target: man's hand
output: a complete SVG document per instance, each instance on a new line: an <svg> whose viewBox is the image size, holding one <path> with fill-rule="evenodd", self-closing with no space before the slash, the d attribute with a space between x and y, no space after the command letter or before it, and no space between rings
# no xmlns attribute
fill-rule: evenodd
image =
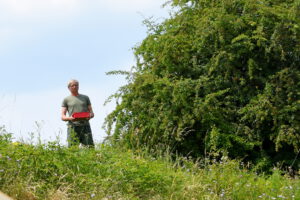
<svg viewBox="0 0 300 200"><path fill-rule="evenodd" d="M94 113L92 112L90 112L90 119L94 117Z"/></svg>
<svg viewBox="0 0 300 200"><path fill-rule="evenodd" d="M88 110L90 114L90 118L88 119L90 119L94 117L94 113L91 105L88 105Z"/></svg>

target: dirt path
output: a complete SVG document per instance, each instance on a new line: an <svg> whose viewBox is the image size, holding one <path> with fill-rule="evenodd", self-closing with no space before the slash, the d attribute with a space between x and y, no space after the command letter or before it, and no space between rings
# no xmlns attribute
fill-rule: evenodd
<svg viewBox="0 0 300 200"><path fill-rule="evenodd" d="M14 200L12 198L5 194L1 192L0 193L0 200Z"/></svg>

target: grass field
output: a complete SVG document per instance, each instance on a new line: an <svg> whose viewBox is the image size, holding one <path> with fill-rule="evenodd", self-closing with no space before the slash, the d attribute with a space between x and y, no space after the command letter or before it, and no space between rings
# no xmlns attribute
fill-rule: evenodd
<svg viewBox="0 0 300 200"><path fill-rule="evenodd" d="M239 162L224 158L218 162L211 162L207 164L203 162L193 162L181 157L172 160L169 155L163 153L159 156L153 157L143 151L134 152L117 147L100 144L94 149L80 148L67 148L56 143L51 143L40 145L34 145L10 142L2 136L0 142L0 190L15 199L23 200L44 199L54 200L73 199L100 199L104 200L113 199L176 199L180 200L203 199L300 199L300 183L297 177L291 178L276 169L269 175L257 174L249 170Z"/></svg>

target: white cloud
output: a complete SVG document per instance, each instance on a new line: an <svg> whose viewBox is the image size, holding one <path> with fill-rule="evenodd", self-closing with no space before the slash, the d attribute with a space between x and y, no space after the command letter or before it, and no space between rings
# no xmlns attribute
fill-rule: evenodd
<svg viewBox="0 0 300 200"><path fill-rule="evenodd" d="M0 28L0 44L4 45L3 44L9 39L14 37L12 36L16 33L15 32L12 28L4 27L2 28Z"/></svg>
<svg viewBox="0 0 300 200"><path fill-rule="evenodd" d="M123 19L127 18L132 20L132 17L136 16L137 18L141 17L137 14L139 12L146 16L153 16L160 17L167 14L161 7L165 0L0 0L0 40L1 48L7 48L5 44L10 45L15 43L15 41L21 43L36 38L40 38L50 32L62 31L71 27L79 23L88 23L91 21L103 22L103 26L119 21L115 19Z"/></svg>
<svg viewBox="0 0 300 200"><path fill-rule="evenodd" d="M51 16L52 17L58 16L59 17L64 17L68 15L76 13L80 8L79 0L0 0L0 3L1 11L7 15L11 15L15 17L36 17L38 16L42 18Z"/></svg>
<svg viewBox="0 0 300 200"><path fill-rule="evenodd" d="M38 93L26 94L6 94L0 101L3 106L0 112L0 124L5 126L8 131L13 133L13 135L16 139L23 138L25 139L29 137L29 133L33 132L37 134L37 127L34 122L38 122L41 126L41 138L49 140L55 139L55 135L59 130L64 128L59 120L59 110L60 106L55 105L59 103L59 97L64 93L58 90L56 91L42 92Z"/></svg>
<svg viewBox="0 0 300 200"><path fill-rule="evenodd" d="M124 13L128 12L132 12L152 10L159 8L165 1L163 0L110 0L108 1L100 1L100 4L106 9L108 9L114 12Z"/></svg>
<svg viewBox="0 0 300 200"><path fill-rule="evenodd" d="M90 11L96 9L99 15L108 11L118 14L131 13L131 12L150 11L158 10L167 0L87 0L89 1L83 0L0 0L0 9L1 13L0 15L8 17L27 18L32 18L53 19L71 17L75 15Z"/></svg>
<svg viewBox="0 0 300 200"><path fill-rule="evenodd" d="M58 24L62 24L76 19L76 16L80 15L81 9L80 0L0 0L0 36L4 36L0 38L0 43L3 47L3 43L14 43L14 40L38 37L40 33L43 29L47 29L47 26L51 28L56 26Z"/></svg>

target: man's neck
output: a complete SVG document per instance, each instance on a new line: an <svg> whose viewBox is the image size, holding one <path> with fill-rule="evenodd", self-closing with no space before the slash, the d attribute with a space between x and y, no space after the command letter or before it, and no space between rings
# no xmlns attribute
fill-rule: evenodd
<svg viewBox="0 0 300 200"><path fill-rule="evenodd" d="M72 96L78 96L80 94L78 93L71 93Z"/></svg>

